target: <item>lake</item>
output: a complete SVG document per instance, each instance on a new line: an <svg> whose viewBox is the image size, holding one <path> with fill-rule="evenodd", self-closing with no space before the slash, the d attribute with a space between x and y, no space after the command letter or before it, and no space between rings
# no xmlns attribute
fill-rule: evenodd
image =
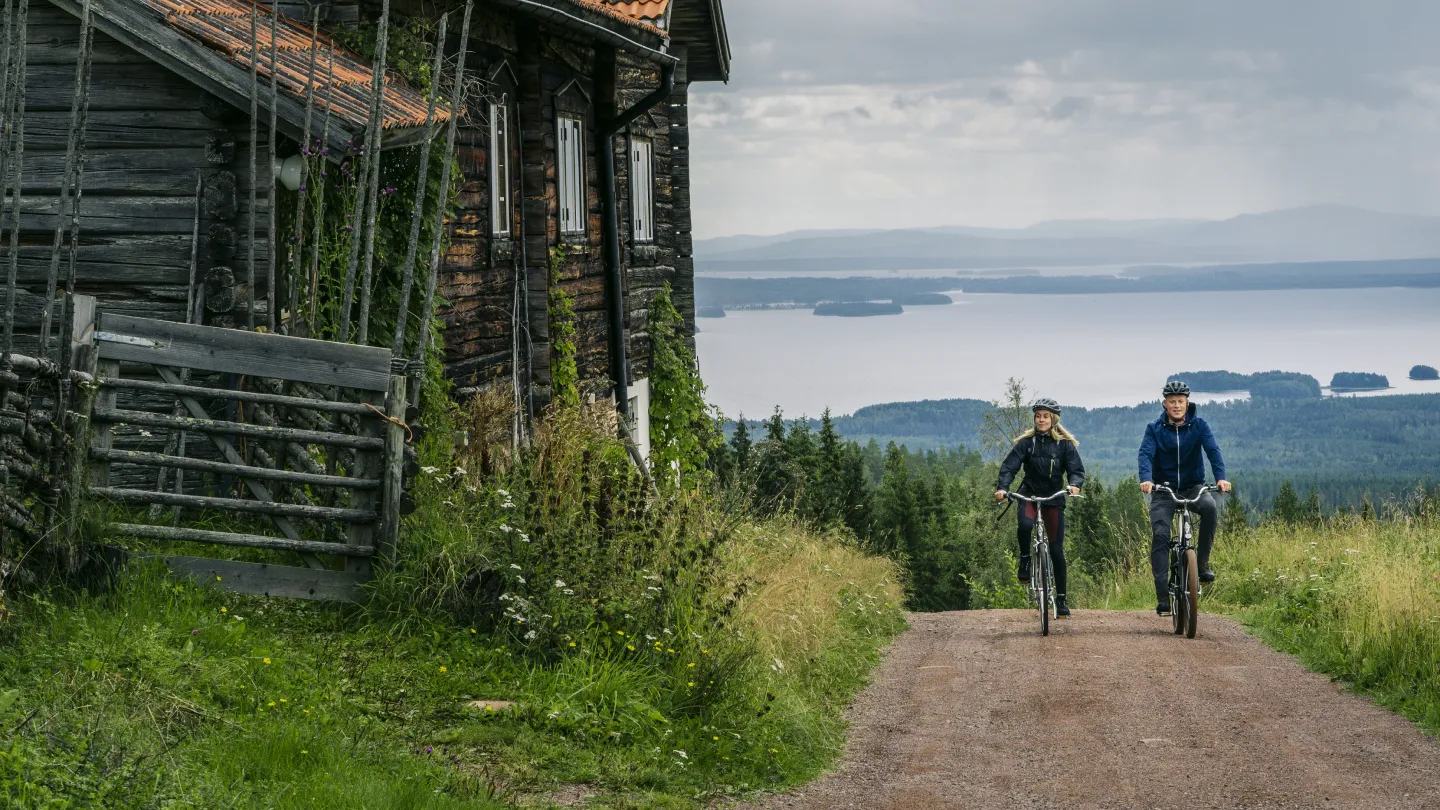
<svg viewBox="0 0 1440 810"><path fill-rule="evenodd" d="M817 416L828 406L838 415L872 404L929 399L999 397L1009 376L1023 378L1033 395L1051 396L1064 405L1103 407L1157 400L1166 377L1179 371L1223 369L1243 373L1276 369L1312 374L1325 386L1336 371L1376 372L1388 376L1395 393L1440 393L1440 382L1415 382L1406 377L1413 364L1440 366L1440 289L1379 289L1083 295L955 295L953 306L907 307L904 315L862 318L816 317L809 310L733 311L725 319L700 319L697 340L701 370L711 398L729 416L766 417L778 403L789 417Z"/></svg>

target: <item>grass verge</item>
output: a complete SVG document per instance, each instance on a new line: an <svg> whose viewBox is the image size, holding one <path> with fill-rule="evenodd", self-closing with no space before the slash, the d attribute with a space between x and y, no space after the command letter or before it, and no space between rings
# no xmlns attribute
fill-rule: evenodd
<svg viewBox="0 0 1440 810"><path fill-rule="evenodd" d="M1315 525L1269 524L1218 540L1213 559L1219 578L1205 594L1201 611L1233 615L1266 643L1292 654L1311 669L1342 680L1379 703L1410 718L1430 734L1440 734L1440 523L1432 518L1400 516L1380 521L1340 515ZM1083 595L1085 605L1119 609L1153 609L1154 597L1146 566L1134 566L1131 576L1093 587Z"/></svg>

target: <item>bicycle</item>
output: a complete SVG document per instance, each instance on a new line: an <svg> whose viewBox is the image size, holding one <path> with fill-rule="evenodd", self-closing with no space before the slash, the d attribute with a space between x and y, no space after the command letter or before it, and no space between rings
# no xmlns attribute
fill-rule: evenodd
<svg viewBox="0 0 1440 810"><path fill-rule="evenodd" d="M1049 555L1049 546L1041 506L1061 497L1083 497L1078 495L1071 495L1067 489L1045 498L1034 498L1011 492L1006 492L1006 498L1014 502L1033 503L1037 506L1035 528L1032 534L1032 565L1028 591L1029 597L1039 608L1040 612L1042 636L1048 636L1052 618L1056 618L1055 591L1053 565Z"/></svg>
<svg viewBox="0 0 1440 810"><path fill-rule="evenodd" d="M1196 550L1192 543L1192 529L1193 517L1190 510L1206 493L1220 491L1218 487L1206 484L1200 487L1194 498L1184 499L1167 486L1156 485L1152 491L1167 493L1179 507L1177 513L1180 522L1179 531L1172 532L1170 543L1168 589L1171 602L1171 612L1173 631L1177 636L1183 632L1188 639L1195 639L1198 623L1199 598L1201 591Z"/></svg>

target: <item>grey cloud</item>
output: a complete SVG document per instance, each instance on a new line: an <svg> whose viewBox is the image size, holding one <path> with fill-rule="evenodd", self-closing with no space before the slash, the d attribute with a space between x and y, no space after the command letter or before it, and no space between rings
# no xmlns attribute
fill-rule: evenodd
<svg viewBox="0 0 1440 810"><path fill-rule="evenodd" d="M1070 119L1085 112L1091 108L1093 102L1089 99L1076 96L1066 96L1051 106L1046 113L1046 117L1055 121L1062 121Z"/></svg>
<svg viewBox="0 0 1440 810"><path fill-rule="evenodd" d="M993 86L987 91L986 98L991 104L997 106L1009 106L1014 103L1014 99L1005 88L998 86Z"/></svg>

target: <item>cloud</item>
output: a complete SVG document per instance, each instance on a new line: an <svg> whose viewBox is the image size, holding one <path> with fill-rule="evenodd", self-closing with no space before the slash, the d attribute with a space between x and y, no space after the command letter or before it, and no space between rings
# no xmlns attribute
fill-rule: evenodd
<svg viewBox="0 0 1440 810"><path fill-rule="evenodd" d="M1322 201L1440 212L1440 164L1432 145L1440 139L1440 58L1425 33L1440 26L1440 5L1412 0L1292 0L1156 3L1149 0L896 0L882 5L869 0L725 0L736 55L732 85L695 85L691 94L697 235L778 231L804 227L893 227L953 224L1017 225L1052 217L1216 216Z"/></svg>

